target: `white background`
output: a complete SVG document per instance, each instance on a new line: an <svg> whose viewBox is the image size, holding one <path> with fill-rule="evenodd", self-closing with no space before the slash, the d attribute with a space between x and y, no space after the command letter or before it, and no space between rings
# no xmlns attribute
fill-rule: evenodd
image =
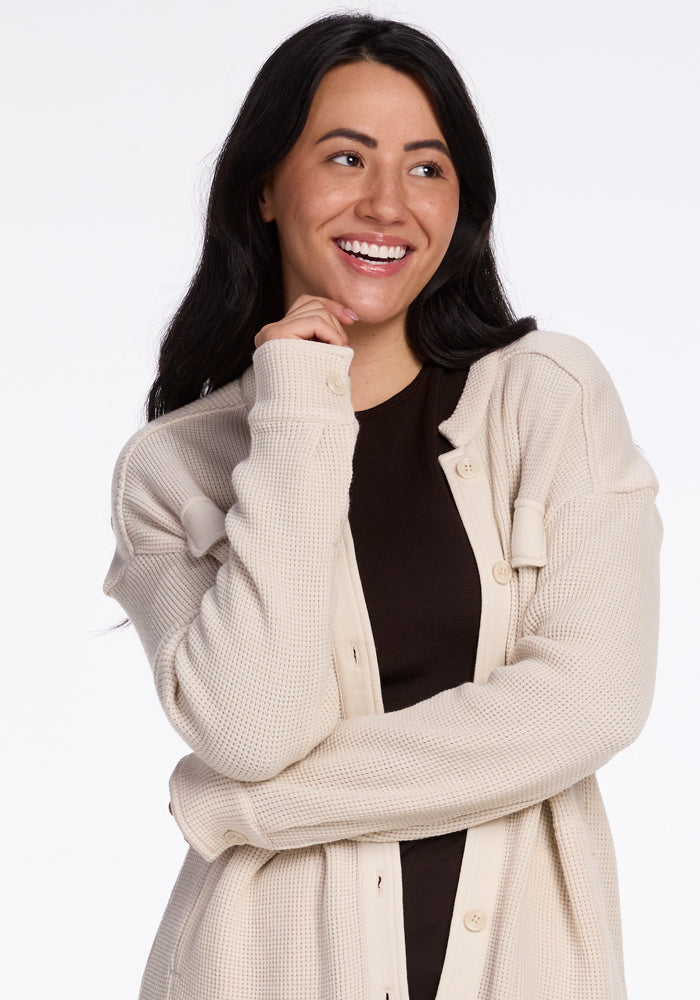
<svg viewBox="0 0 700 1000"><path fill-rule="evenodd" d="M4 111L2 164L3 485L3 796L3 993L14 1000L52 996L84 1000L134 998L147 954L185 847L168 811L167 777L184 748L161 713L134 630L99 634L122 617L119 607L100 594L110 557L109 486L116 453L138 425L161 330L186 287L195 262L211 164L254 71L281 38L324 10L314 3L121 0L108 6L82 0L6 5L0 52ZM697 657L698 386L697 255L698 225L697 7L691 2L512 0L407 1L368 8L424 26L447 44L474 93L493 148L500 194L498 241L509 290L519 311L590 342L611 371L627 409L636 439L658 472L666 528L662 639L656 704L645 734L600 775L618 848L630 1000L695 995L698 938L698 680Z"/></svg>

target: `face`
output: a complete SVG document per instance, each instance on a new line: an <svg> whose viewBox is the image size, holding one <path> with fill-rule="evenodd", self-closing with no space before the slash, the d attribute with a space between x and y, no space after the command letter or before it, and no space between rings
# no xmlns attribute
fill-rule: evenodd
<svg viewBox="0 0 700 1000"><path fill-rule="evenodd" d="M263 190L260 209L264 220L277 225L282 263L285 309L302 293L329 297L354 310L364 323L405 322L407 309L437 269L450 243L459 208L459 181L433 108L423 89L414 79L380 63L356 62L334 68L323 79L313 99L306 125L289 154L274 170Z"/></svg>

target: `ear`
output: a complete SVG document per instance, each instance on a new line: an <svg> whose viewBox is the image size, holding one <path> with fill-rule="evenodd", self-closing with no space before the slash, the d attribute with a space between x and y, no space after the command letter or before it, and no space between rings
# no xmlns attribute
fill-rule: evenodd
<svg viewBox="0 0 700 1000"><path fill-rule="evenodd" d="M261 216L264 222L268 223L274 221L274 213L272 205L272 196L269 181L266 181L260 193L258 200Z"/></svg>

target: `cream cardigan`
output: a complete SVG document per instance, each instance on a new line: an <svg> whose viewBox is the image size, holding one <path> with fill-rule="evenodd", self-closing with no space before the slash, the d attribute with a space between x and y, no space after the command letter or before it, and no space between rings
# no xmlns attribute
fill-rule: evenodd
<svg viewBox="0 0 700 1000"><path fill-rule="evenodd" d="M657 634L657 566L660 535L653 474L635 447L611 380L590 350L572 338L536 331L473 365L459 406L440 429L455 448L440 459L478 561L483 603L475 680L401 711L384 714L375 652L347 523L348 491L356 430L347 380L351 349L283 339L264 344L241 379L147 425L126 446L116 467L113 500L117 551L104 586L122 605L137 629L152 665L159 697L172 724L195 752L181 760L170 781L174 816L191 846L159 929L143 979L141 1000L407 1000L398 840L420 838L469 827L438 1000L620 1000L625 996L614 853L594 771L638 736L652 697Z"/></svg>

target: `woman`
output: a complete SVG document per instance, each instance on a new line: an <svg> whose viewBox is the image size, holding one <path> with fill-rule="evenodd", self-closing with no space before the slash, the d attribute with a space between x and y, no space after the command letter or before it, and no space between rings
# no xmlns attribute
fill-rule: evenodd
<svg viewBox="0 0 700 1000"><path fill-rule="evenodd" d="M618 999L624 992L614 855L594 771L637 735L649 710L655 657L658 528L654 477L634 446L616 393L597 359L578 340L536 331L532 319L516 321L501 290L490 245L494 192L490 155L475 112L452 63L428 37L399 23L343 14L314 23L284 43L261 69L217 162L200 267L163 343L159 372L148 402L151 421L124 449L114 478L116 553L106 584L140 632L167 716L192 749L171 776L171 811L191 846L152 949L141 992L146 1000L429 1000Z"/></svg>

